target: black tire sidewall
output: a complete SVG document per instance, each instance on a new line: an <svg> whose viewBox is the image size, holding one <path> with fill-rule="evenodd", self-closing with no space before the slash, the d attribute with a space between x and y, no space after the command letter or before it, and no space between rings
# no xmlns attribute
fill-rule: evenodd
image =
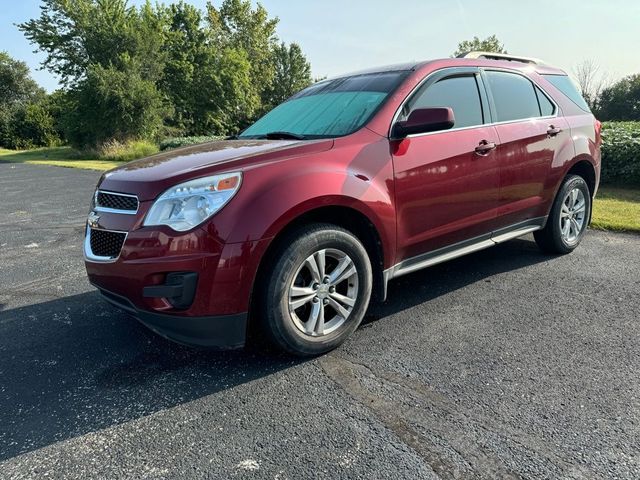
<svg viewBox="0 0 640 480"><path fill-rule="evenodd" d="M279 252L270 274L266 276L269 285L264 290L266 294L263 303L267 329L275 343L289 352L297 355L310 356L321 354L334 349L353 333L360 323L368 307L372 288L372 277L371 264L365 248L359 240L351 233L338 227L323 225L312 225L297 232L290 237L290 243ZM299 266L313 253L324 248L336 248L346 253L355 264L358 274L358 296L354 307L346 321L341 327L327 335L319 337L312 337L305 334L297 328L289 312L288 303L288 289Z"/></svg>

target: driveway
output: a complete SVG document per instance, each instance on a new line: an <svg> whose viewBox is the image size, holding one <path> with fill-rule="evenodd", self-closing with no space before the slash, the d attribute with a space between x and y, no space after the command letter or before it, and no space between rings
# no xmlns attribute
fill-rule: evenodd
<svg viewBox="0 0 640 480"><path fill-rule="evenodd" d="M311 361L301 361L256 349L222 353L189 349L166 342L101 300L85 279L81 250L83 224L98 173L54 167L0 164L0 478L395 478L640 478L640 236L590 231L575 253L561 257L542 255L528 236L391 282L388 302L371 308L365 323L345 345L333 353Z"/></svg>

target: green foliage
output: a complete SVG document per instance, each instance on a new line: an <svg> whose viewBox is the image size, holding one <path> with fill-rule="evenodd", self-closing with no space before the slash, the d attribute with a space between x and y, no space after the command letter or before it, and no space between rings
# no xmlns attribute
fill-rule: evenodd
<svg viewBox="0 0 640 480"><path fill-rule="evenodd" d="M274 47L273 58L275 69L275 73L274 80L270 88L267 89L264 96L264 106L265 110L269 110L286 100L297 92L308 86L312 83L311 71L311 67L298 44L294 43L287 46L284 42Z"/></svg>
<svg viewBox="0 0 640 480"><path fill-rule="evenodd" d="M54 146L60 143L54 120L49 112L45 101L40 101L19 106L16 110L12 117L11 133L9 141L2 142L6 147L16 149L24 149L45 146Z"/></svg>
<svg viewBox="0 0 640 480"><path fill-rule="evenodd" d="M219 10L210 3L207 4L207 18L212 37L218 48L229 48L246 53L246 58L250 60L250 70L249 75L252 92L260 101L264 101L264 95L273 84L275 70L272 59L273 51L277 44L276 29L279 18L270 18L265 8L259 4L253 10L251 0L224 0ZM253 115L248 114L240 120L246 125Z"/></svg>
<svg viewBox="0 0 640 480"><path fill-rule="evenodd" d="M626 184L640 186L640 122L605 122L602 128L602 165L601 178L604 183Z"/></svg>
<svg viewBox="0 0 640 480"><path fill-rule="evenodd" d="M137 9L128 5L127 0L42 0L40 17L24 23L18 26L29 40L47 54L42 66L60 77L64 86L74 86L86 79L87 73L93 65L125 71L132 65L131 60L135 59L139 74L145 78L157 78L162 70L164 55L162 51L163 43L162 30L165 20L163 8L155 9L148 3Z"/></svg>
<svg viewBox="0 0 640 480"><path fill-rule="evenodd" d="M78 85L69 95L70 108L67 115L63 115L63 128L69 141L76 147L97 147L103 143L113 140L123 143L133 139L153 138L160 133L163 119L168 112L161 95L154 83L142 78L136 69L122 71L111 67L107 68L97 65L88 69L87 79Z"/></svg>
<svg viewBox="0 0 640 480"><path fill-rule="evenodd" d="M453 58L472 51L480 51L498 53L508 53L504 47L504 46L495 35L492 35L482 40L475 35L472 40L466 40L459 43L457 49L453 54Z"/></svg>
<svg viewBox="0 0 640 480"><path fill-rule="evenodd" d="M60 77L68 92L67 104L70 108L61 123L68 139L76 146L95 146L112 139L123 142L135 138L150 138L159 132L168 109L163 103L163 97L155 85L162 72L165 57L163 31L165 17L163 7L155 9L148 3L138 9L128 6L126 0L43 0L41 16L19 26L27 38L47 54L42 65Z"/></svg>
<svg viewBox="0 0 640 480"><path fill-rule="evenodd" d="M597 114L598 118L607 121L640 121L640 74L635 74L622 79L610 87L603 90L599 96Z"/></svg>
<svg viewBox="0 0 640 480"><path fill-rule="evenodd" d="M126 143L122 143L115 141L108 142L101 145L99 150L95 152L86 152L85 156L98 158L100 160L124 162L153 155L159 151L158 146L154 143L142 140L136 141L130 141Z"/></svg>
<svg viewBox="0 0 640 480"><path fill-rule="evenodd" d="M41 99L44 95L44 90L38 86L36 82L31 78L29 69L25 62L15 60L9 56L7 52L0 51L0 107L6 107L13 104L20 103L27 103Z"/></svg>
<svg viewBox="0 0 640 480"><path fill-rule="evenodd" d="M209 16L205 25L200 11L194 7L180 2L169 7L169 27L167 37L166 50L168 58L160 86L175 107L175 113L167 123L171 127L186 135L219 134L237 130L245 118L253 116L259 104L259 96L251 81L251 64L247 57L247 52L219 39L214 35Z"/></svg>
<svg viewBox="0 0 640 480"><path fill-rule="evenodd" d="M220 136L193 136L189 137L178 137L168 138L160 142L160 149L162 151L186 146L215 141L224 138Z"/></svg>
<svg viewBox="0 0 640 480"><path fill-rule="evenodd" d="M61 78L64 93L58 94L51 105L55 124L75 146L96 149L103 143L113 140L124 143L133 139L152 139L162 135L226 135L243 129L259 115L310 82L310 67L299 46L279 44L275 33L278 18L270 18L266 10L259 4L254 8L250 0L224 0L218 9L209 2L204 12L182 1L170 5L145 3L142 7L129 6L126 0L43 0L39 17L19 25L27 38L45 53L44 67Z"/></svg>
<svg viewBox="0 0 640 480"><path fill-rule="evenodd" d="M51 146L60 142L54 119L48 109L48 103L44 92L31 77L27 65L23 62L12 59L6 52L0 52L0 146L13 149L22 148L31 148L39 146Z"/></svg>

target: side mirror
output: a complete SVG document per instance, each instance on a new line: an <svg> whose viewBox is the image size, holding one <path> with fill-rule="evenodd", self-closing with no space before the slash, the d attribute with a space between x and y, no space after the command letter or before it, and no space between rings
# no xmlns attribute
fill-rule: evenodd
<svg viewBox="0 0 640 480"><path fill-rule="evenodd" d="M455 123L453 110L449 107L431 107L429 108L422 108L413 110L405 121L396 122L392 130L392 139L402 139L409 135L449 129L453 127Z"/></svg>

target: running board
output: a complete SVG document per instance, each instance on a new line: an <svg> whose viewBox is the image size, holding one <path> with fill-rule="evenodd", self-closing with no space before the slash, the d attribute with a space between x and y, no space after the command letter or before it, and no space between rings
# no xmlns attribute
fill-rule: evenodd
<svg viewBox="0 0 640 480"><path fill-rule="evenodd" d="M386 284L388 280L466 255L470 253L485 249L543 228L546 222L546 217L539 217L478 237L414 257L403 261L384 271L384 296L386 299Z"/></svg>

